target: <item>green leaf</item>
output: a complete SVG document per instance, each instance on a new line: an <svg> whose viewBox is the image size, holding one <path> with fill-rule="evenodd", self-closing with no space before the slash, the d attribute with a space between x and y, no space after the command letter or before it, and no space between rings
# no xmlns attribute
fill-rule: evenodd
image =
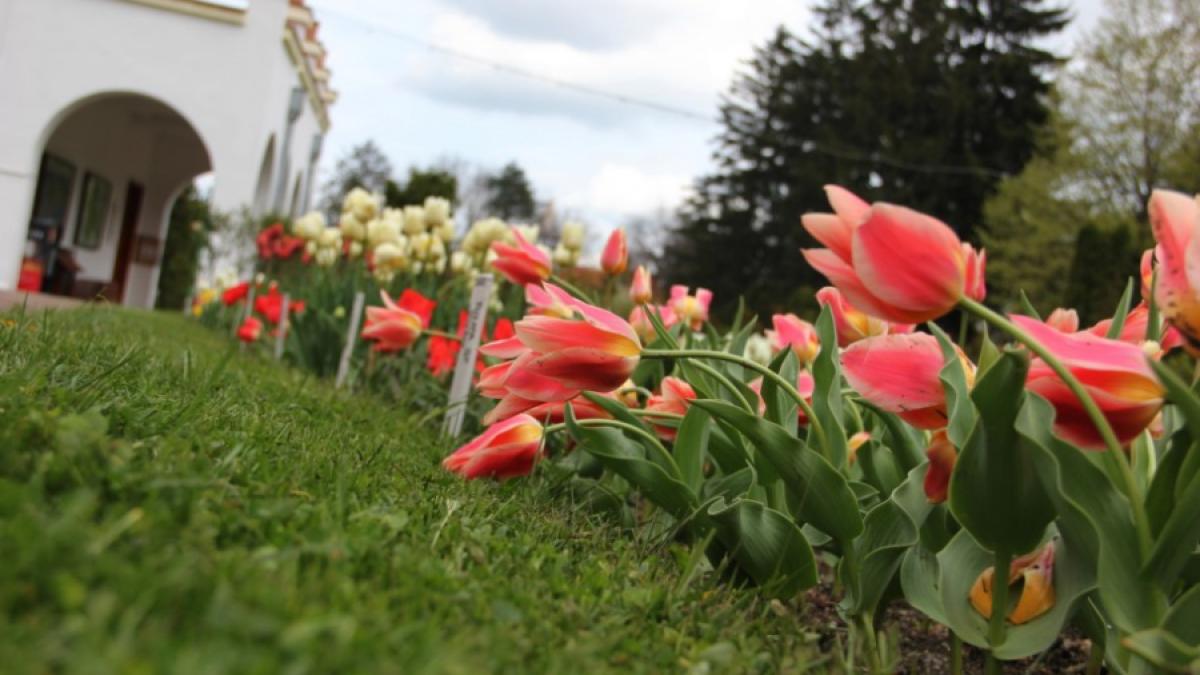
<svg viewBox="0 0 1200 675"><path fill-rule="evenodd" d="M690 406L678 429L673 451L682 475L683 482L693 490L698 489L703 479L703 468L712 427L709 414L701 408Z"/></svg>
<svg viewBox="0 0 1200 675"><path fill-rule="evenodd" d="M975 423L975 410L970 397L971 390L967 383L966 372L955 345L941 328L931 322L928 326L937 339L943 353L944 365L939 375L945 393L948 416L947 435L956 448L962 448Z"/></svg>
<svg viewBox="0 0 1200 675"><path fill-rule="evenodd" d="M1126 648L1165 672L1180 673L1194 673L1200 671L1200 646L1185 643L1167 630L1160 628L1155 628L1138 632L1123 639L1122 643Z"/></svg>
<svg viewBox="0 0 1200 675"><path fill-rule="evenodd" d="M873 613L898 570L904 554L919 543L919 528L932 508L924 493L923 484L926 469L924 465L912 470L902 484L885 500L869 511L865 517L863 534L855 540L853 544L859 562L858 579L847 578L847 565L842 565L843 579L846 584L846 594L842 604L849 614Z"/></svg>
<svg viewBox="0 0 1200 675"><path fill-rule="evenodd" d="M1126 286L1112 318L1109 328L1106 335L1107 339L1117 339L1120 335L1124 327L1125 321L1129 311L1132 300L1133 292L1133 280L1131 277L1127 282Z"/></svg>
<svg viewBox="0 0 1200 675"><path fill-rule="evenodd" d="M1175 504L1161 531L1155 539L1150 556L1143 569L1146 575L1155 580L1164 591L1172 591L1190 556L1195 551L1200 538L1200 474L1196 474Z"/></svg>
<svg viewBox="0 0 1200 675"><path fill-rule="evenodd" d="M1200 645L1200 586L1193 586L1176 600L1168 610L1163 626L1188 644Z"/></svg>
<svg viewBox="0 0 1200 675"><path fill-rule="evenodd" d="M893 451L876 440L872 439L860 447L857 453L857 465L861 468L864 478L871 485L881 494L889 494L897 488L903 480L904 476L896 461Z"/></svg>
<svg viewBox="0 0 1200 675"><path fill-rule="evenodd" d="M733 473L751 464L751 457L742 442L741 436L721 421L711 428L707 450L720 472L726 474ZM731 432L734 439L729 438Z"/></svg>
<svg viewBox="0 0 1200 675"><path fill-rule="evenodd" d="M738 498L746 496L756 483L756 476L752 467L748 466L731 474L707 479L700 488L700 502L707 504L718 498L731 502Z"/></svg>
<svg viewBox="0 0 1200 675"><path fill-rule="evenodd" d="M991 339L987 328L987 324L984 324L978 361L977 370L977 377L981 377L999 358L1001 353L999 349Z"/></svg>
<svg viewBox="0 0 1200 675"><path fill-rule="evenodd" d="M940 588L940 569L935 552L921 545L908 548L901 565L900 578L905 600L913 607L934 621L944 625L948 624L942 604Z"/></svg>
<svg viewBox="0 0 1200 675"><path fill-rule="evenodd" d="M790 433L795 435L798 427L798 406L792 397L785 392L771 378L763 378L761 394L766 406L766 418L782 426ZM799 369L798 360L793 349L783 349L770 365L770 369L779 374L786 381L793 383L797 382Z"/></svg>
<svg viewBox="0 0 1200 675"><path fill-rule="evenodd" d="M566 422L568 430L584 449L595 457L610 471L620 476L639 489L645 497L678 519L686 520L699 504L697 495L680 480L670 475L660 465L646 459L642 445L629 439L619 430L609 427L584 427L579 425L570 406L566 410Z"/></svg>
<svg viewBox="0 0 1200 675"><path fill-rule="evenodd" d="M812 549L797 525L789 516L753 500L738 500L731 503L719 498L706 512L714 524L718 537L742 570L769 593L780 598L790 598L802 590L814 586L817 581L817 568Z"/></svg>
<svg viewBox="0 0 1200 675"><path fill-rule="evenodd" d="M1032 456L1033 450L1017 433L1015 424L1024 399L1025 381L1030 359L1021 352L1010 351L1003 354L980 380L970 395L979 414L976 424L961 449L951 477L949 502L952 513L982 546L992 552L1002 548L1015 556L1030 551L1038 544L1042 532L1056 513L1038 477Z"/></svg>
<svg viewBox="0 0 1200 675"><path fill-rule="evenodd" d="M848 450L843 420L842 379L837 338L831 311L828 306L823 306L816 323L820 346L818 354L811 366L815 386L812 398L813 411L825 433L823 453L833 466L842 469L847 465Z"/></svg>
<svg viewBox="0 0 1200 675"><path fill-rule="evenodd" d="M1145 506L1153 535L1158 536L1175 506L1176 500L1176 486L1185 458L1197 450L1193 446L1190 432L1185 428L1177 431L1169 437L1167 447L1152 478L1149 488L1146 493Z"/></svg>
<svg viewBox="0 0 1200 675"><path fill-rule="evenodd" d="M1023 289L1019 291L1019 300L1025 314L1040 321L1042 320L1040 314L1029 299L1024 290Z"/></svg>
<svg viewBox="0 0 1200 675"><path fill-rule="evenodd" d="M706 409L716 418L724 420L745 436L782 479L798 508L799 517L846 545L862 532L863 525L856 499L844 476L835 469L819 454L778 425L748 413L724 401L696 400L691 404Z"/></svg>
<svg viewBox="0 0 1200 675"><path fill-rule="evenodd" d="M983 548L965 529L958 532L937 556L940 574L939 585L946 623L963 640L978 647L992 650L998 658L1007 660L1024 658L1044 651L1058 638L1071 615L1076 602L1085 596L1093 586L1090 571L1091 562L1084 551L1077 549L1064 537L1055 542L1056 546L1053 580L1056 598L1055 603L1048 612L1021 625L1008 624L1004 641L999 645L990 645L987 638L988 620L976 611L969 601L970 590L979 575L994 563L994 556ZM1015 584L1010 590L1010 596L1021 588Z"/></svg>
<svg viewBox="0 0 1200 675"><path fill-rule="evenodd" d="M1058 514L1057 528L1095 567L1088 574L1094 574L1098 582L1099 597L1110 620L1125 634L1156 625L1153 581L1142 577L1138 538L1128 501L1111 483L1106 474L1084 455L1083 451L1052 435L1054 408L1037 394L1027 394L1017 425L1018 433L1033 443L1035 464L1044 487Z"/></svg>
<svg viewBox="0 0 1200 675"><path fill-rule="evenodd" d="M877 419L882 423L887 435L887 446L892 449L898 465L903 471L908 472L926 460L924 449L924 438L920 432L900 420L896 415L883 411L867 401L858 401L858 405L870 410Z"/></svg>

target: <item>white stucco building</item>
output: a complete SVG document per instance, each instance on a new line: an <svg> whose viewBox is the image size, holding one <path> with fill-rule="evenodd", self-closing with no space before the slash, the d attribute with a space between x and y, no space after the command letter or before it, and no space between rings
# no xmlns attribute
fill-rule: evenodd
<svg viewBox="0 0 1200 675"><path fill-rule="evenodd" d="M16 288L25 254L52 248L26 242L53 238L79 266L72 284L42 290L87 297L101 293L112 301L146 308L153 304L169 212L175 197L198 176L212 172L214 207L230 214L246 206L258 212L297 213L308 206L323 134L329 129L329 108L335 98L312 11L300 0L0 0L0 225L0 290Z"/></svg>

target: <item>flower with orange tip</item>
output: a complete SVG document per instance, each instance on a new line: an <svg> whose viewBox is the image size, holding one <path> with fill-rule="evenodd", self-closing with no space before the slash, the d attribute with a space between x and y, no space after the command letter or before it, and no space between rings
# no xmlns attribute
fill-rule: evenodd
<svg viewBox="0 0 1200 675"><path fill-rule="evenodd" d="M660 386L661 393L650 397L645 407L647 411L680 415L685 415L690 402L696 399L697 395L693 388L687 382L672 376L668 376L662 379ZM649 416L648 420L654 428L659 437L667 441L674 441L677 435L677 422Z"/></svg>
<svg viewBox="0 0 1200 675"><path fill-rule="evenodd" d="M774 330L766 332L776 350L782 350L789 347L795 353L802 365L812 362L816 357L820 348L820 343L815 327L810 323L793 314L773 314L772 321Z"/></svg>
<svg viewBox="0 0 1200 675"><path fill-rule="evenodd" d="M908 208L884 203L868 204L842 187L826 185L826 192L835 214L810 213L803 216L803 227L826 248L804 250L803 255L810 265L829 279L853 305L873 316L895 322L917 323L935 319L947 313L963 298L982 300L985 294L984 279L985 255L960 240L949 226L933 217Z"/></svg>
<svg viewBox="0 0 1200 675"><path fill-rule="evenodd" d="M401 295L398 302L394 302L387 292L381 290L381 296L384 303L384 307L368 307L366 311L366 323L361 335L363 339L375 342L373 350L384 353L400 351L408 348L419 338L423 330L428 327L436 302L425 297L413 289L406 289Z"/></svg>
<svg viewBox="0 0 1200 675"><path fill-rule="evenodd" d="M1155 271L1154 248L1144 250L1140 260L1139 273L1141 284L1140 288L1142 301L1146 302L1151 298Z"/></svg>
<svg viewBox="0 0 1200 675"><path fill-rule="evenodd" d="M1149 307L1143 303L1135 307L1127 314L1121 330L1116 339L1127 343L1144 346L1148 340L1149 318ZM1179 331L1172 326L1168 325L1163 327L1158 343L1159 349L1150 355L1156 357L1164 353L1183 345L1183 338ZM1112 319L1105 319L1087 329L1088 333L1101 337L1106 337L1112 324Z"/></svg>
<svg viewBox="0 0 1200 675"><path fill-rule="evenodd" d="M498 256L492 263L493 268L514 284L522 285L539 283L549 278L551 271L551 257L544 251L527 241L518 229L514 227L510 230L516 243L512 246L501 241L494 241L491 245L491 250Z"/></svg>
<svg viewBox="0 0 1200 675"><path fill-rule="evenodd" d="M1056 597L1053 585L1053 574L1055 558L1055 544L1052 540L1043 547L1012 561L1006 584L1011 587L1019 580L1023 581L1020 596L1016 604L1008 613L1007 620L1015 625L1023 624L1049 611L1055 605ZM995 567L988 567L977 578L969 593L969 600L974 609L987 619L992 616Z"/></svg>
<svg viewBox="0 0 1200 675"><path fill-rule="evenodd" d="M852 344L842 352L843 371L848 382L865 400L884 411L896 414L913 426L924 429L936 430L946 426L948 418L946 398L939 376L944 364L944 358L938 340L931 335L922 333L870 337ZM973 386L975 367L956 346L957 352L965 371L968 384Z"/></svg>
<svg viewBox="0 0 1200 675"><path fill-rule="evenodd" d="M491 426L482 434L456 450L442 461L443 468L469 479L488 477L503 479L530 474L539 457L543 434L543 426L531 415L518 415Z"/></svg>
<svg viewBox="0 0 1200 675"><path fill-rule="evenodd" d="M703 288L697 288L695 295L689 295L687 286L675 285L670 288L669 305L677 319L688 324L692 330L699 330L708 319L710 306L712 298L712 292Z"/></svg>
<svg viewBox="0 0 1200 675"><path fill-rule="evenodd" d="M603 250L600 261L602 269L610 276L618 276L626 270L628 263L628 253L626 236L624 228L616 228L610 235Z"/></svg>
<svg viewBox="0 0 1200 675"><path fill-rule="evenodd" d="M550 316L568 319L575 315L574 304L574 298L568 293L556 285L549 283L529 284L525 286L525 297L531 314Z"/></svg>
<svg viewBox="0 0 1200 675"><path fill-rule="evenodd" d="M941 503L947 500L950 479L957 457L957 450L951 442L945 429L934 432L926 449L926 455L928 459L928 466L923 485L929 503Z"/></svg>
<svg viewBox="0 0 1200 675"><path fill-rule="evenodd" d="M559 401L540 403L529 409L527 414L545 424L562 423L565 419L565 409L567 405L571 405L576 420L595 419L611 419L611 415L603 408L585 397L581 395L567 401Z"/></svg>
<svg viewBox="0 0 1200 675"><path fill-rule="evenodd" d="M640 265L635 270L632 279L629 291L630 298L634 305L640 305L648 303L652 300L653 294L651 275L644 266Z"/></svg>
<svg viewBox="0 0 1200 675"><path fill-rule="evenodd" d="M1087 333L1064 334L1030 317L1014 315L1010 319L1044 346L1062 365L1078 379L1100 409L1121 444L1128 444L1150 424L1163 406L1165 391L1149 366L1147 357L1140 346ZM1105 444L1080 401L1044 361L1034 358L1027 376L1027 389L1043 397L1053 405L1056 411L1054 429L1064 439L1083 448L1097 450L1105 448Z"/></svg>
<svg viewBox="0 0 1200 675"><path fill-rule="evenodd" d="M239 327L237 331L237 338L243 342L248 343L256 341L260 338L263 328L263 322L256 317L248 316Z"/></svg>
<svg viewBox="0 0 1200 675"><path fill-rule="evenodd" d="M1079 320L1078 313L1073 309L1057 308L1046 318L1045 323L1049 326L1063 333L1073 333L1079 331Z"/></svg>
<svg viewBox="0 0 1200 675"><path fill-rule="evenodd" d="M845 347L863 338L892 333L910 333L914 329L911 324L890 323L882 319L871 316L857 309L849 303L836 287L825 287L816 292L816 299L820 305L828 307L832 316L840 347Z"/></svg>
<svg viewBox="0 0 1200 675"><path fill-rule="evenodd" d="M871 440L871 436L869 432L865 431L859 431L854 434L847 440L848 458L848 463L853 464L855 463L859 449L864 445Z"/></svg>

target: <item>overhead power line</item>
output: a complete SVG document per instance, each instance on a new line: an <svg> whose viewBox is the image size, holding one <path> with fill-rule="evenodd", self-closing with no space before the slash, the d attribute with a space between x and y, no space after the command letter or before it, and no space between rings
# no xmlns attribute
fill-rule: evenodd
<svg viewBox="0 0 1200 675"><path fill-rule="evenodd" d="M417 45L451 58L484 66L500 72L564 89L683 118L711 123L717 121L713 116L673 105L567 80L449 47L406 32L374 24L320 2L319 7L321 14L333 15L357 25L368 33L384 35ZM1007 176L1008 172L985 166L916 163L890 157L880 153L835 147L815 141L807 140L802 142L802 148L806 151L845 160L880 164L894 168L919 173L933 174Z"/></svg>

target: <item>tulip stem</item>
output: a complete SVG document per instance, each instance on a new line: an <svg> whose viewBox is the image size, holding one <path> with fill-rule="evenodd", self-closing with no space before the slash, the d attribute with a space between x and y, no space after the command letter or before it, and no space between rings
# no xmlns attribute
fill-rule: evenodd
<svg viewBox="0 0 1200 675"><path fill-rule="evenodd" d="M548 280L553 283L560 286L577 298L592 305L596 304L591 298L589 294L583 291L570 282L555 274L551 274Z"/></svg>
<svg viewBox="0 0 1200 675"><path fill-rule="evenodd" d="M645 429L628 423L610 419L587 419L585 420L576 420L576 424L581 427L608 427L635 434L647 442L673 470L675 477L682 476L682 472L671 453L662 444L656 436ZM559 423L543 427L543 435L546 436L566 428L566 423Z"/></svg>
<svg viewBox="0 0 1200 675"><path fill-rule="evenodd" d="M629 409L628 412L635 416L657 418L682 420L685 415L663 411L640 409Z"/></svg>
<svg viewBox="0 0 1200 675"><path fill-rule="evenodd" d="M994 660L994 650L1003 643L1005 636L1005 622L1008 611L1009 591L1009 570L1011 566L1012 554L1005 548L998 546L994 552L994 562L991 589L992 600L991 607L991 614L989 618L988 642L992 652L989 656Z"/></svg>
<svg viewBox="0 0 1200 675"><path fill-rule="evenodd" d="M755 407L750 403L736 386L730 378L705 363L699 362L691 364L715 379L731 392L741 406L748 412L752 414L757 414Z"/></svg>
<svg viewBox="0 0 1200 675"><path fill-rule="evenodd" d="M1007 333L1044 361L1058 376L1079 401L1103 440L1107 450L1110 478L1116 472L1116 481L1130 503L1138 532L1143 556L1148 555L1151 541L1149 523L1137 483L1131 467L1122 447L1109 423L1095 401L1075 376L1047 349L1029 334L1011 321L982 304L964 297L959 302L962 307Z"/></svg>
<svg viewBox="0 0 1200 675"><path fill-rule="evenodd" d="M456 341L462 341L461 337L443 331L431 329L426 329L422 331L426 335L433 337L440 337Z"/></svg>
<svg viewBox="0 0 1200 675"><path fill-rule="evenodd" d="M791 397L805 414L817 438L822 453L830 460L824 429L810 404L798 391L794 385L769 368L746 358L725 352L694 349L679 349L663 350L645 349L641 355L646 358L687 358L721 360L738 364L756 372L771 380Z"/></svg>

